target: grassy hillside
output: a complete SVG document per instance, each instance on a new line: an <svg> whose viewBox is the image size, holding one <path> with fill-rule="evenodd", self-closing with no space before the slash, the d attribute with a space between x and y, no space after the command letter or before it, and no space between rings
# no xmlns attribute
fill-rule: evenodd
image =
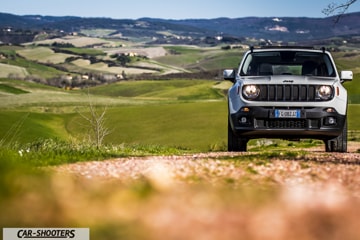
<svg viewBox="0 0 360 240"><path fill-rule="evenodd" d="M0 63L0 70L1 68L0 74L0 78L5 78L15 76L19 78L24 78L29 75L29 74L25 68L12 65Z"/></svg>
<svg viewBox="0 0 360 240"><path fill-rule="evenodd" d="M69 139L73 137L82 140L88 138L83 120L78 111L86 112L90 102L102 109L105 105L108 109L106 114L107 122L113 132L106 138L106 143L118 144L125 143L148 144L155 144L196 149L208 149L210 145L222 143L225 132L223 128L226 121L226 103L222 94L221 84L211 81L193 81L189 80L129 82L98 87L90 90L89 95L87 91L66 91L52 88L41 85L22 82L12 82L8 80L2 80L0 91L8 94L1 96L2 100L0 105L2 109L0 121L0 140L7 142L26 142L33 141L39 138L52 138Z"/></svg>
<svg viewBox="0 0 360 240"><path fill-rule="evenodd" d="M231 84L220 86L218 82L203 80L175 80L145 81L122 82L111 85L111 87L107 86L101 86L92 88L90 93L97 95L116 97L125 97L153 99L172 100L200 100L223 99L224 97L219 88L225 88Z"/></svg>
<svg viewBox="0 0 360 240"><path fill-rule="evenodd" d="M217 102L179 103L154 105L126 106L121 106L109 109L107 112L107 125L112 132L106 139L106 143L116 144L120 144L124 143L129 144L156 145L206 151L216 146L225 146L225 142L227 130L227 110L225 101L215 101ZM67 119L66 128L72 135L78 138L86 138L86 123L79 115L73 115L73 117Z"/></svg>
<svg viewBox="0 0 360 240"><path fill-rule="evenodd" d="M70 36L66 36L66 37L37 41L36 44L40 44L45 45L43 44L50 45L54 43L54 42L63 43L68 43L80 48L94 45L113 44L113 42L98 38L94 37L86 37Z"/></svg>
<svg viewBox="0 0 360 240"><path fill-rule="evenodd" d="M56 139L54 138L66 139L68 136L64 128L64 119L66 119L66 115L62 115L49 113L42 113L18 111L0 111L0 125L1 123L0 132L0 143L4 144L27 143L35 141L42 138L44 139L49 138Z"/></svg>
<svg viewBox="0 0 360 240"><path fill-rule="evenodd" d="M33 50L28 48L28 50L23 47L15 46L0 46L0 77L7 78L7 77L19 79L22 79L28 76L39 77L44 78L44 79L67 74L67 73L59 70L53 67L42 64L40 60L48 54L57 58L57 55L53 54L50 49L41 51L37 54L37 49ZM33 59L27 59L23 57L18 56L18 52L28 54ZM43 63L47 63L44 60ZM63 60L63 56L61 59Z"/></svg>
<svg viewBox="0 0 360 240"><path fill-rule="evenodd" d="M67 54L61 53L55 53L54 51L47 47L36 47L34 48L28 48L20 50L17 51L18 54L23 57L27 59L44 63L50 63L57 64L65 62L66 58L73 57L74 55Z"/></svg>
<svg viewBox="0 0 360 240"><path fill-rule="evenodd" d="M198 80L139 81L125 82L101 86L81 91L67 91L36 84L19 81L1 80L0 85L0 106L2 110L0 116L0 139L3 143L30 142L43 138L56 138L65 140L74 139L78 141L89 141L89 125L79 113L87 114L90 102L100 114L106 107L106 126L111 132L105 139L106 144L120 144L155 145L202 151L207 151L211 149L225 150L227 139L227 106L224 94L224 89L228 88L231 83L225 81L221 82ZM360 123L357 119L360 113L360 104L351 104L349 108L349 129L352 133L351 138L358 137L353 131L360 129Z"/></svg>
<svg viewBox="0 0 360 240"><path fill-rule="evenodd" d="M170 54L165 56L156 58L156 61L170 65L181 67L187 69L191 69L194 71L200 71L216 69L234 68L238 65L242 55L242 50L237 49L227 50L223 50L219 47L205 48L194 47L184 46L173 46L169 47L165 47Z"/></svg>

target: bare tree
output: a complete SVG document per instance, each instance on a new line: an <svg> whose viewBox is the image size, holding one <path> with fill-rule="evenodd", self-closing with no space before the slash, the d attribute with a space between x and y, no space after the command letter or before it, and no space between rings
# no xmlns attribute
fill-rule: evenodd
<svg viewBox="0 0 360 240"><path fill-rule="evenodd" d="M350 6L354 4L357 0L346 0L345 2L339 3L332 2L322 11L325 15L329 16L336 15L335 22L336 23L339 21L342 16L346 13Z"/></svg>
<svg viewBox="0 0 360 240"><path fill-rule="evenodd" d="M78 112L82 118L87 122L86 127L88 128L89 132L89 138L93 140L97 148L100 148L102 144L105 137L111 133L111 131L106 126L106 121L105 114L106 116L107 107L103 107L105 108L101 111L98 111L97 108L92 103L89 98L89 106L88 104L89 113L88 115L80 112L81 111ZM89 93L88 92L88 97L89 97Z"/></svg>

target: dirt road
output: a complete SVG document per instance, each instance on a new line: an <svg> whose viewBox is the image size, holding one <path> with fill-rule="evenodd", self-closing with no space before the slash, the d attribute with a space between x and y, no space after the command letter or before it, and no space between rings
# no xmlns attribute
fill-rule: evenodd
<svg viewBox="0 0 360 240"><path fill-rule="evenodd" d="M166 177L165 181L174 181L174 179L182 179L197 173L202 175L204 170L213 172L215 174L212 178L218 175L231 177L234 174L241 178L241 174L235 174L243 170L236 167L236 159L240 157L246 160L246 156L250 157L256 153L249 152L245 153L223 152L210 152L197 154L174 156L163 156L137 157L114 159L103 161L92 161L65 165L57 167L57 171L72 173L72 174L89 178L120 179L124 180L129 179L136 179L142 176L155 175L159 177ZM282 171L283 181L294 178L303 172L308 173L312 170L320 172L325 171L331 175L335 169L341 169L346 170L350 168L358 169L358 164L360 167L360 153L357 152L360 148L360 143L353 142L349 144L348 153L327 153L320 147L316 148L304 149L307 153L306 154L285 156L279 154L280 160L273 156L270 161L265 164L257 164L258 166L252 165L251 161L247 161L248 165L254 167L257 172L265 177L272 177L277 171ZM224 159L235 160L228 162L219 160ZM306 171L297 171L300 169L306 169Z"/></svg>
<svg viewBox="0 0 360 240"><path fill-rule="evenodd" d="M127 239L265 239L269 240L296 239L308 240L319 239L360 239L359 223L360 209L360 160L360 143L349 143L349 153L325 153L322 148L307 149L304 154L297 151L271 155L267 161L255 152L241 153L216 152L179 156L159 156L106 160L108 161L78 163L56 167L58 173L74 176L89 190L97 192L97 199L81 197L83 190L73 183L69 195L77 195L76 199L82 199L81 204L72 203L72 211L67 211L67 216L76 219L76 215L87 216L86 221L82 218L77 220L84 224L88 224L96 227L99 221L109 225L109 231L114 233L114 238L122 239L125 230ZM88 220L93 216L97 216L95 222ZM127 230L117 228L117 222ZM69 198L66 194L61 198Z"/></svg>

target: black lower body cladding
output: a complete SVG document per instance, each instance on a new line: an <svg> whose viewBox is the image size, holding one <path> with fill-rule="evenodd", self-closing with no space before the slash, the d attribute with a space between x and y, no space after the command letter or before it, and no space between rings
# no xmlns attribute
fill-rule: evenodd
<svg viewBox="0 0 360 240"><path fill-rule="evenodd" d="M282 138L286 139L297 138L329 139L340 135L344 127L346 120L346 115L341 115L334 111L327 111L322 107L298 107L285 108L263 107L249 107L240 109L237 113L229 115L229 122L233 131L236 136L243 137L248 139L263 138Z"/></svg>

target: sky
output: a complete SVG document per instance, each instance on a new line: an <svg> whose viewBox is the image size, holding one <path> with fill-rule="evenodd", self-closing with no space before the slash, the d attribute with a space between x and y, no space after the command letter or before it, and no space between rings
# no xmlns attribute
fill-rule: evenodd
<svg viewBox="0 0 360 240"><path fill-rule="evenodd" d="M77 0L8 0L1 3L0 12L21 15L73 16L84 17L102 17L118 19L136 19L146 17L168 19L209 19L221 17L238 18L253 16L258 17L313 17L320 18L327 17L321 11L331 3L342 3L347 0L175 0ZM360 12L360 1L356 1L350 8L348 12Z"/></svg>

